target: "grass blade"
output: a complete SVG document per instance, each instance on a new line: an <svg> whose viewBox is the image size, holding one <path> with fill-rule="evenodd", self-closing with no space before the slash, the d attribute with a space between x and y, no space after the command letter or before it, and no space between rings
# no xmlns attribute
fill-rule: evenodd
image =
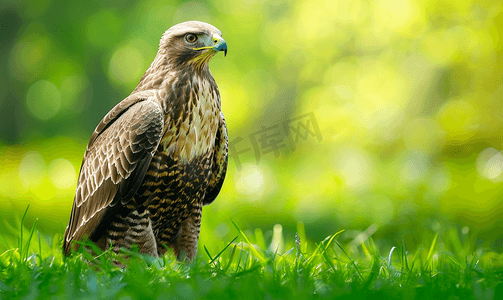
<svg viewBox="0 0 503 300"><path fill-rule="evenodd" d="M20 227L20 239L18 245L19 251L22 256L23 250L23 234L24 220L27 214L28 210L30 206L31 205L28 205L25 211L21 220Z"/></svg>
<svg viewBox="0 0 503 300"><path fill-rule="evenodd" d="M257 259L258 258L261 263L265 264L267 261L255 248L244 233L244 232L240 230L238 226L231 220L232 223L238 231L248 244L250 247L251 251L254 255Z"/></svg>
<svg viewBox="0 0 503 300"><path fill-rule="evenodd" d="M307 251L307 240L305 232L305 228L304 223L300 222L297 222L297 232L300 242L300 250L303 254L304 253Z"/></svg>
<svg viewBox="0 0 503 300"><path fill-rule="evenodd" d="M203 247L207 255L209 256L210 260L210 265L214 260L212 256L209 252L205 245ZM216 267L216 262L215 265Z"/></svg>
<svg viewBox="0 0 503 300"><path fill-rule="evenodd" d="M216 256L210 261L210 264L214 262L232 243L239 237L237 235L233 240L228 243ZM206 246L205 249L207 252Z"/></svg>
<svg viewBox="0 0 503 300"><path fill-rule="evenodd" d="M364 281L363 277L355 263L353 259L349 256L340 244L336 241L335 242L337 245L342 251L350 261L354 267L355 269L362 281Z"/></svg>
<svg viewBox="0 0 503 300"><path fill-rule="evenodd" d="M28 256L29 249L31 242L32 238L34 234L35 230L38 220L38 218L37 218L34 223L30 231L27 242L26 241L26 246L24 250L24 255L23 253L25 260Z"/></svg>
<svg viewBox="0 0 503 300"><path fill-rule="evenodd" d="M234 245L233 249L232 250L231 254L228 260L228 263L224 270L224 272L227 272L229 269L232 263L237 247L237 245Z"/></svg>
<svg viewBox="0 0 503 300"><path fill-rule="evenodd" d="M333 241L334 241L335 237L345 231L344 229L339 231L338 232L331 236L330 237L327 243L321 253L323 256L323 254L328 248ZM307 262L307 264L310 264L318 253L321 248L324 244L323 242L321 243L320 243L313 253L309 258ZM325 241L327 240L326 238Z"/></svg>
<svg viewBox="0 0 503 300"><path fill-rule="evenodd" d="M42 253L41 238L40 232L37 230L38 239L39 245L39 253L40 265L42 265L43 258L42 257Z"/></svg>
<svg viewBox="0 0 503 300"><path fill-rule="evenodd" d="M434 237L431 245L427 256L426 263L427 264L429 263L433 256L434 250L436 246L438 235L438 233L436 233ZM431 265L432 269L433 267L433 262Z"/></svg>

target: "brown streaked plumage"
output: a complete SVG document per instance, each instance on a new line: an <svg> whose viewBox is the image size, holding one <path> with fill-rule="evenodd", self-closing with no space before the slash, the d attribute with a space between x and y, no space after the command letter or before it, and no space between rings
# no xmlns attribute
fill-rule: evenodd
<svg viewBox="0 0 503 300"><path fill-rule="evenodd" d="M157 257L167 252L165 246L173 249L178 258L185 256L191 260L195 257L201 221L202 206L212 203L220 191L225 176L227 164L227 133L225 120L221 112L219 91L207 63L217 51L227 51L227 46L218 29L207 23L191 21L173 26L163 34L157 55L132 94L116 105L100 122L91 137L85 153L80 172L70 220L65 232L63 247L66 256L79 246L71 241L81 240L86 236L103 250L113 245L115 250L137 244L141 252Z"/></svg>

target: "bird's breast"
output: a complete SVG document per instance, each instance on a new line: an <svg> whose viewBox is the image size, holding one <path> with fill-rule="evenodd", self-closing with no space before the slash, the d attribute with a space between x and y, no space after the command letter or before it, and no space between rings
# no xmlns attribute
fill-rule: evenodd
<svg viewBox="0 0 503 300"><path fill-rule="evenodd" d="M213 149L215 145L215 139L218 128L219 120L219 109L217 105L218 95L216 91L210 87L209 82L200 82L195 89L191 90L182 104L176 108L184 111L173 111L171 115L173 117L167 119L165 131L160 145L171 158L176 159L180 162L187 164L195 158L207 153Z"/></svg>

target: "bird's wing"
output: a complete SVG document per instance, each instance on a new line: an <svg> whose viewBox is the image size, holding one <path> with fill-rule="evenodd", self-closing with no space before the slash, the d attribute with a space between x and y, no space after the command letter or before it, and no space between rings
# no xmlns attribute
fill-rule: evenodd
<svg viewBox="0 0 503 300"><path fill-rule="evenodd" d="M142 182L151 160L161 139L164 121L162 110L158 104L145 98L133 97L128 97L113 108L97 126L86 149L80 172L69 224L65 232L63 248L66 255L71 251L71 240L79 240L86 235L90 237L99 225L107 208L124 205L129 201Z"/></svg>
<svg viewBox="0 0 503 300"><path fill-rule="evenodd" d="M219 129L216 136L215 146L212 175L211 176L206 194L203 200L203 204L207 205L213 202L219 193L225 178L227 168L228 154L228 141L227 130L224 115L220 113Z"/></svg>

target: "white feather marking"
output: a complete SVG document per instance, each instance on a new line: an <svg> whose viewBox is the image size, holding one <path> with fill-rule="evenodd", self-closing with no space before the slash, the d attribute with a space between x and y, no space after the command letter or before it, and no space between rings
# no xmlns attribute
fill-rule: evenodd
<svg viewBox="0 0 503 300"><path fill-rule="evenodd" d="M179 136L173 137L176 141L172 142L166 150L171 157L177 157L181 163L187 163L196 157L206 153L214 147L214 141L216 134L216 130L218 122L217 100L217 96L212 90L208 81L198 79L198 93L196 97L198 98L194 107L192 107L192 120L189 124L189 119L183 120L180 124ZM165 134L166 140L169 136Z"/></svg>

